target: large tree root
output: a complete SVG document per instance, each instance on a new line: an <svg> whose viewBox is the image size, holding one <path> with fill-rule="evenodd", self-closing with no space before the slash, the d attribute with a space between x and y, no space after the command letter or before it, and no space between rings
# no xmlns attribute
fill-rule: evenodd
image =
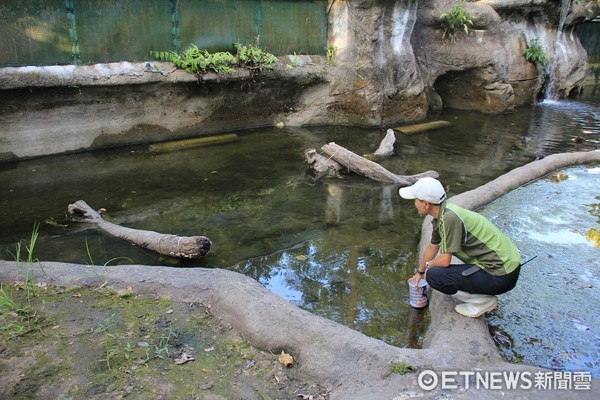
<svg viewBox="0 0 600 400"><path fill-rule="evenodd" d="M81 222L85 222L95 224L104 231L114 236L149 250L151 250L163 255L180 258L194 259L202 257L208 253L212 244L210 240L203 236L196 236L188 237L159 233L152 231L133 229L114 224L103 219L99 213L93 209L84 200L80 200L68 206L68 211L74 220Z"/></svg>

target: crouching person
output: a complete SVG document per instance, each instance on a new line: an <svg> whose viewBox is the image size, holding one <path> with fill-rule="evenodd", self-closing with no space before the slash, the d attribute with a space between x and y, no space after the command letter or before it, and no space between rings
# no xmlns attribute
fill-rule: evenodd
<svg viewBox="0 0 600 400"><path fill-rule="evenodd" d="M446 294L451 295L460 302L454 309L461 315L475 318L496 308L498 302L496 295L504 293L514 288L517 282L520 270L520 254L512 241L487 219L481 215L446 201L446 193L441 183L434 178L422 178L413 185L399 189L400 197L413 200L419 214L423 216L429 215L433 217L433 230L431 240L424 251L416 273L409 279L418 282L421 278L425 278L429 286ZM465 264L450 264L453 255Z"/></svg>

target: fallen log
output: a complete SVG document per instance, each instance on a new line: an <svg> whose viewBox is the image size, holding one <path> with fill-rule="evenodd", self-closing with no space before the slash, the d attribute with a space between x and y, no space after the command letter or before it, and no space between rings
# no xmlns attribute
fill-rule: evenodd
<svg viewBox="0 0 600 400"><path fill-rule="evenodd" d="M432 177L436 178L440 175L435 171L427 171L419 174L406 176L394 174L378 164L352 152L343 147L332 142L325 145L321 148L329 157L351 171L371 179L388 183L393 183L405 186L411 185L419 179L423 177Z"/></svg>
<svg viewBox="0 0 600 400"><path fill-rule="evenodd" d="M317 153L315 149L312 148L305 150L305 158L310 167L321 176L334 176L344 167L338 163L330 158L329 159Z"/></svg>
<svg viewBox="0 0 600 400"><path fill-rule="evenodd" d="M405 134L419 133L431 130L447 127L453 124L447 121L439 120L437 121L427 122L419 124L398 127L393 128Z"/></svg>
<svg viewBox="0 0 600 400"><path fill-rule="evenodd" d="M207 237L201 236L197 236L187 237L160 233L152 231L134 229L121 226L104 220L98 212L93 209L82 199L76 202L68 205L68 212L75 221L95 224L104 231L114 236L146 249L151 250L163 255L180 258L193 259L199 258L205 256L210 250L212 243Z"/></svg>

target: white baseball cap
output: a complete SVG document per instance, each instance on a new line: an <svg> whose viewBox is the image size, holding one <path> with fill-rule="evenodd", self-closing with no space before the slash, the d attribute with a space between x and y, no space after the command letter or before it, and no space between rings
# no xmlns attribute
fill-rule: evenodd
<svg viewBox="0 0 600 400"><path fill-rule="evenodd" d="M432 204L441 204L446 198L446 193L441 183L436 179L429 177L419 179L414 185L407 187L399 188L399 194L402 198L409 199L418 199L423 201L427 201Z"/></svg>

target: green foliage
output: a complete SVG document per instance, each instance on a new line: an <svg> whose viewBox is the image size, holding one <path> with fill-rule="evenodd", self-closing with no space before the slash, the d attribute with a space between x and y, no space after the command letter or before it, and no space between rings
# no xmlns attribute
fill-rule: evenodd
<svg viewBox="0 0 600 400"><path fill-rule="evenodd" d="M172 339L178 337L170 325L166 331L152 332L154 335L146 335L146 337L152 339L154 351L152 352L150 343L144 342L136 347L132 346L131 342L126 334L123 334L123 322L116 322L117 313L113 312L110 316L106 317L102 323L98 323L96 328L93 333L101 335L100 342L103 349L102 355L98 360L106 365L107 369L111 370L116 366L122 367L129 365L134 362L138 364L148 362L154 358L164 359L170 356L170 348Z"/></svg>
<svg viewBox="0 0 600 400"><path fill-rule="evenodd" d="M167 331L162 333L158 340L154 344L155 356L159 358L164 358L163 353L167 356L169 356L169 346L171 339L177 337L176 333L173 332L173 328L169 327Z"/></svg>
<svg viewBox="0 0 600 400"><path fill-rule="evenodd" d="M335 59L337 52L337 46L333 45L330 45L326 47L326 49L327 63L331 65L335 65Z"/></svg>
<svg viewBox="0 0 600 400"><path fill-rule="evenodd" d="M235 57L230 52L223 52L211 53L206 50L201 50L196 46L192 44L191 47L180 54L173 52L164 52L150 51L151 56L159 60L172 62L179 68L184 69L187 73L200 74L205 73L211 70L219 74L234 72L232 66L236 61Z"/></svg>
<svg viewBox="0 0 600 400"><path fill-rule="evenodd" d="M34 263L38 264L42 272L45 273L43 268L38 259L33 256L35 247L39 233L39 223L35 222L29 242L29 246L25 245L26 258L22 257L23 249L22 243L20 240L15 246L15 253L8 252L14 259L17 265L19 275L21 280L19 283L26 291L28 298L29 298L34 294L36 286L35 285L35 277L31 270Z"/></svg>
<svg viewBox="0 0 600 400"><path fill-rule="evenodd" d="M236 54L238 60L238 64L242 67L252 69L261 69L264 67L270 68L273 64L277 62L277 58L273 54L263 51L258 45L258 43L245 45L242 45L236 42L235 47L237 51Z"/></svg>
<svg viewBox="0 0 600 400"><path fill-rule="evenodd" d="M266 52L259 47L258 43L254 44L242 45L238 43L234 45L236 52L235 56L228 52L221 52L211 53L206 50L199 49L196 45L192 44L190 48L181 53L158 51L151 51L150 56L156 60L170 62L174 63L176 67L183 69L189 73L201 75L209 71L213 71L218 74L224 74L234 72L234 66L248 69L252 71L267 68L271 68L272 64L276 63L277 59L273 54Z"/></svg>
<svg viewBox="0 0 600 400"><path fill-rule="evenodd" d="M541 43L541 38L534 38L528 43L527 47L523 53L526 60L535 63L539 63L543 65L547 64L546 51L544 47Z"/></svg>
<svg viewBox="0 0 600 400"><path fill-rule="evenodd" d="M25 305L19 304L0 284L0 333L5 333L13 338L22 336L32 331L37 323L42 321L30 303L30 299L28 299Z"/></svg>
<svg viewBox="0 0 600 400"><path fill-rule="evenodd" d="M413 367L408 364L404 362L392 362L390 365L390 370L395 373L402 375L414 370L414 367Z"/></svg>
<svg viewBox="0 0 600 400"><path fill-rule="evenodd" d="M38 259L33 256L35 245L37 241L39 233L39 223L34 223L33 230L29 241L29 245L25 245L25 251L24 252L21 240L16 245L14 254L9 251L16 263L18 270L19 280L15 284L16 291L24 291L26 298L25 306L14 300L13 296L9 295L0 283L0 332L7 332L13 337L22 336L35 329L35 325L43 320L36 312L32 306L32 300L36 295L36 291L41 285L37 285L35 281L35 277L31 270L34 263L38 263L42 272L45 273ZM42 300L42 309L46 303ZM26 253L24 258L22 253Z"/></svg>
<svg viewBox="0 0 600 400"><path fill-rule="evenodd" d="M449 38L454 43L457 39L457 34L462 29L467 35L469 31L469 26L473 26L472 17L461 5L454 5L448 12L441 15L440 20L444 30L443 39Z"/></svg>
<svg viewBox="0 0 600 400"><path fill-rule="evenodd" d="M110 332L110 331L116 324L114 320L116 313L112 313L110 316L105 319L103 323L98 323L98 325L94 332L97 333L101 333L103 336L100 341L101 344L104 350L103 354L103 358L100 358L99 361L105 362L108 369L111 369L111 362L116 355L119 354L119 349L117 339L115 335Z"/></svg>
<svg viewBox="0 0 600 400"><path fill-rule="evenodd" d="M174 62L174 61L178 56L178 54L174 52L158 51L150 51L150 57L155 60L167 62Z"/></svg>

